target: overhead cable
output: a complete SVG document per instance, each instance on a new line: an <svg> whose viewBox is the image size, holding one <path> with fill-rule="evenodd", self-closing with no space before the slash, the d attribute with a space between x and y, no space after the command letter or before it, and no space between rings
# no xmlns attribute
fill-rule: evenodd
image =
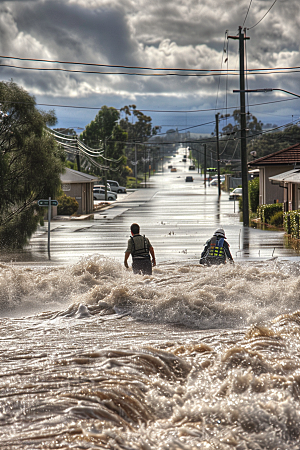
<svg viewBox="0 0 300 450"><path fill-rule="evenodd" d="M50 67L45 68L41 67L29 67L19 66L7 64L0 64L0 67L4 67L17 69L24 70L47 71L52 71L70 73L76 73L100 75L124 75L131 76L154 77L167 77L171 76L180 77L205 77L226 76L230 75L235 76L239 76L239 71L234 69L222 70L218 69L214 70L208 70L186 69L190 72L202 72L200 73L178 73L174 72L160 73L149 73L127 72L111 72L91 71L68 69L64 68ZM300 67L299 66L292 68L268 68L252 69L248 69L249 75L277 74L279 73L283 74L298 73ZM170 69L165 69L166 71Z"/></svg>
<svg viewBox="0 0 300 450"><path fill-rule="evenodd" d="M257 26L266 16L270 11L277 1L278 0L274 0L273 4L271 6L261 19L254 25L252 27L246 28L249 30L250 30Z"/></svg>

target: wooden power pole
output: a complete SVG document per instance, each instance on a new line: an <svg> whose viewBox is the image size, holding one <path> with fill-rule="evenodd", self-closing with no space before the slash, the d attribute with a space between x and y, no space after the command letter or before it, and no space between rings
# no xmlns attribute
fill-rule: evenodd
<svg viewBox="0 0 300 450"><path fill-rule="evenodd" d="M245 76L244 72L245 48L245 40L250 38L245 36L242 31L242 27L239 27L239 36L228 36L228 38L233 39L239 40L239 49L240 71L240 116L241 138L241 164L242 178L243 212L243 223L245 227L249 227L249 210L248 187L248 178L247 155L246 132L246 122L245 99Z"/></svg>

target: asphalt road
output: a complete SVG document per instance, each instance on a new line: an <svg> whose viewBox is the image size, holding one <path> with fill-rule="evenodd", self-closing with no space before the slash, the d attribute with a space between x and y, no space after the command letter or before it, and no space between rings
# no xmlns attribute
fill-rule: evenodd
<svg viewBox="0 0 300 450"><path fill-rule="evenodd" d="M150 179L149 187L125 194L118 194L118 200L108 208L94 215L94 219L86 220L51 221L50 248L51 261L48 260L47 226L39 229L32 238L27 249L19 253L11 254L1 254L0 261L27 262L47 264L59 264L72 263L87 255L100 254L122 262L130 232L131 223L136 222L140 224L142 233L149 238L155 250L158 263L183 261L197 263L206 240L211 237L216 228L224 227L233 257L237 261L269 259L273 257L291 259L299 257L294 250L287 248L283 231L266 231L250 228L244 228L239 216L237 202L228 201L228 193L223 192L219 200L217 187L204 187L203 177L195 171L188 171L189 161L182 162L182 151L175 157L171 157L171 161L166 159L163 169ZM170 163L178 169L174 174L167 167ZM186 175L192 175L195 182L185 182Z"/></svg>

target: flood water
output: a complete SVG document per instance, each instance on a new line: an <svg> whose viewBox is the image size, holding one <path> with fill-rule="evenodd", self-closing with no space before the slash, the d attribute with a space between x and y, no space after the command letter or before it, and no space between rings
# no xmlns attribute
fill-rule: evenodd
<svg viewBox="0 0 300 450"><path fill-rule="evenodd" d="M199 450L299 450L300 432L300 261L297 253L285 247L283 233L242 228L238 216L226 199L216 202L216 189L205 192L196 181L190 188L175 174L174 183L138 198L132 196L90 221L51 223L51 261L47 259L46 231L42 229L33 236L29 248L20 254L0 255L0 350L1 354L0 401L0 450L22 449ZM130 224L137 220L155 247L158 263L151 276L134 275L123 267L122 262ZM236 264L212 267L199 266L199 257L206 239L220 225L225 228Z"/></svg>
<svg viewBox="0 0 300 450"><path fill-rule="evenodd" d="M212 449L299 449L300 421L300 315L299 310L300 264L288 261L247 262L209 268L193 264L163 264L155 269L152 276L133 275L114 260L103 257L86 257L73 265L54 267L27 267L1 264L0 282L1 322L0 435L1 449Z"/></svg>

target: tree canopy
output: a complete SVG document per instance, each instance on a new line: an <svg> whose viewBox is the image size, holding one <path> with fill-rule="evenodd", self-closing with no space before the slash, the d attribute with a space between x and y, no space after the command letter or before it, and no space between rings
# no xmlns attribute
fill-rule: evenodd
<svg viewBox="0 0 300 450"><path fill-rule="evenodd" d="M125 154L125 146L127 139L127 133L122 129L118 123L120 116L120 114L118 110L112 107L102 106L96 116L81 134L80 139L87 145L92 148L101 148L106 151L104 157L99 157L98 160L102 165L109 165L110 167L106 174L108 179L115 179L121 183L125 183L126 177L131 170L127 167L127 160Z"/></svg>
<svg viewBox="0 0 300 450"><path fill-rule="evenodd" d="M64 166L64 151L59 149L51 135L47 133L46 127L56 123L56 118L53 111L47 112L39 111L36 107L35 99L24 90L13 82L0 82L0 190L1 194L0 209L0 247L22 248L37 228L43 212L37 205L37 200L41 198L55 197L56 193L60 187L60 176Z"/></svg>

